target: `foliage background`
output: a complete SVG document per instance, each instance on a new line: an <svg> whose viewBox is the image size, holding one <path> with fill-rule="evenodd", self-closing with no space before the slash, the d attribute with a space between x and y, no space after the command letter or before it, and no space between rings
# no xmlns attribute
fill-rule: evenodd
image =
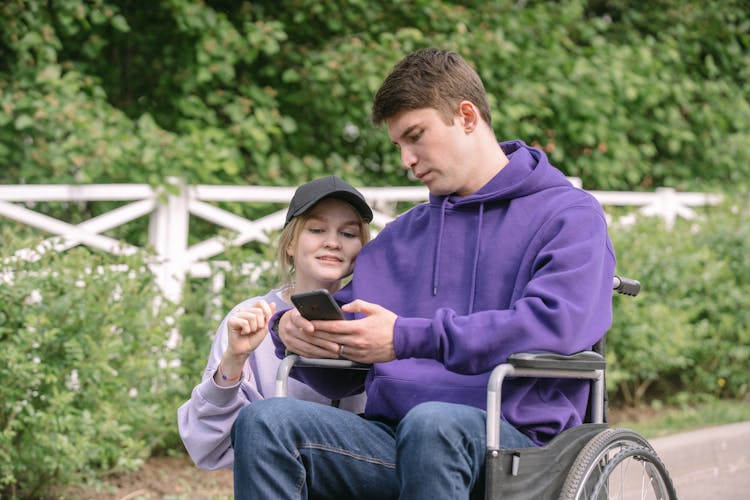
<svg viewBox="0 0 750 500"><path fill-rule="evenodd" d="M665 186L706 189L747 182L750 172L750 106L747 99L750 74L750 3L739 0L658 0L646 3L628 0L497 1L389 1L341 0L227 1L163 0L152 2L97 0L50 2L38 0L7 0L0 9L0 180L7 182L163 182L166 175L182 176L190 183L292 184L332 171L365 185L396 185L408 183L387 136L369 125L370 99L389 68L407 52L427 45L458 50L478 69L492 98L495 129L500 139L520 138L541 145L568 175L582 177L585 188L629 190Z"/></svg>
<svg viewBox="0 0 750 500"><path fill-rule="evenodd" d="M137 257L116 260L78 248L66 253L46 252L36 260L17 260L11 270L4 265L0 277L0 398L0 497L40 498L61 482L94 477L101 471L122 472L138 466L155 450L173 446L174 406L180 402L178 391L190 390L180 376L180 346L171 330L176 322L175 307L163 300L155 302L160 295L143 260ZM20 243L13 234L3 233L3 242ZM0 252L2 259L10 256Z"/></svg>
<svg viewBox="0 0 750 500"><path fill-rule="evenodd" d="M750 339L747 207L750 167L750 2L743 0L653 0L468 1L422 0L372 2L361 0L161 0L141 3L130 0L6 0L0 4L0 183L160 183L174 175L191 184L295 185L322 174L339 174L357 185L410 185L386 133L369 125L370 100L388 69L407 52L428 45L457 50L479 70L490 96L497 138L520 138L543 149L567 175L581 177L585 189L650 190L660 186L725 193L729 202L667 232L655 219L628 224L614 212L612 229L621 271L648 284L638 300L616 299L617 313L609 346L609 387L614 401L682 403L721 397L747 398ZM220 296L210 294L205 281L188 282L182 304L150 316L141 314L158 294L145 271L132 278L115 273L88 287L74 286L85 269L122 264L107 256L79 251L40 260L33 281L1 284L0 338L5 385L0 414L0 496L36 494L64 483L134 467L150 453L182 452L172 417L202 370L217 317L235 303L274 282L270 274L258 285L233 272ZM35 206L74 223L113 208L104 202ZM31 244L24 229L0 219L3 256ZM261 261L268 249L255 246L227 253L234 266ZM109 233L143 246L146 220ZM117 284L126 296L116 310L99 310L108 285ZM165 383L163 361L172 348L180 360ZM178 345L169 345L167 317L176 322L183 335ZM63 389L75 366L77 371L83 392ZM258 208L226 203L222 207L252 217ZM39 322L56 323L53 331L37 340ZM103 324L125 333L128 344L110 336ZM42 306L31 300L33 290L44 290ZM136 398L120 388L140 383ZM43 422L44 438L30 423ZM40 275L42 267L59 273Z"/></svg>

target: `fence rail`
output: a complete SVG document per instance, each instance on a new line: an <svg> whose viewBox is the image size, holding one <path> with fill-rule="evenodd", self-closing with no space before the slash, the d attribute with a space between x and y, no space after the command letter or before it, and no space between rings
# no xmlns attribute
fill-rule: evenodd
<svg viewBox="0 0 750 500"><path fill-rule="evenodd" d="M211 259L224 252L227 246L242 245L251 241L267 242L267 232L282 229L285 219L286 205L293 195L293 187L203 185L187 186L176 180L169 180L173 186L156 188L143 184L39 185L0 185L0 216L54 235L44 242L44 247L57 251L63 251L81 244L116 255L127 255L138 251L139 247L101 234L144 216L149 215L148 243L156 251L156 261L152 266L157 282L168 298L178 302L186 276L207 277L211 275ZM670 188L659 188L654 192L625 192L591 191L603 206L637 206L642 215L661 217L669 229L678 217L692 219L697 215L692 207L718 204L722 195L708 193L678 192ZM420 187L384 187L359 189L374 209L374 227L382 227L395 217L397 202L422 202L428 199L428 189ZM128 203L78 224L72 224L35 211L36 204L47 202L78 202L83 201L120 201ZM214 205L209 202L280 203L284 208L254 220L244 218ZM190 216L195 216L234 233L231 239L214 236L188 247ZM34 258L38 253L33 248L16 252L16 258ZM575 178L573 184L580 185Z"/></svg>

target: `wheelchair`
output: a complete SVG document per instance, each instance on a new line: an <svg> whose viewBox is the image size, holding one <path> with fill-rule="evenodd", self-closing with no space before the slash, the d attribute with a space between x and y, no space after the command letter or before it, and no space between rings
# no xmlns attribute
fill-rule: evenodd
<svg viewBox="0 0 750 500"><path fill-rule="evenodd" d="M487 398L485 482L485 500L522 499L598 500L636 498L640 499L677 500L676 492L667 470L654 449L643 436L626 428L610 428L607 422L607 400L605 382L605 336L589 351L583 351L569 356L543 352L512 354L506 362L494 368L488 381ZM563 431L544 446L533 448L501 449L500 435L501 396L503 380L511 377L589 379L591 387L586 418L583 424ZM338 359L312 359L290 354L280 364L276 380L276 396L286 397L288 376L293 367L325 367L368 370L369 365ZM635 297L640 292L640 282L615 275L613 282L613 292Z"/></svg>

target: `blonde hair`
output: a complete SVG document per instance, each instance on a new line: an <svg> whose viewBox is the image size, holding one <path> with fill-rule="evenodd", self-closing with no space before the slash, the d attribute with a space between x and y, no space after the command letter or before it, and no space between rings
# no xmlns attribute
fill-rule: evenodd
<svg viewBox="0 0 750 500"><path fill-rule="evenodd" d="M294 258L286 252L289 247L296 247L300 235L306 223L309 219L314 205L304 213L293 218L285 227L279 236L277 248L277 257L278 275L283 285L293 284L295 272ZM363 246L370 240L370 235L369 224L361 216L357 210L354 210L357 216L359 227L359 238Z"/></svg>

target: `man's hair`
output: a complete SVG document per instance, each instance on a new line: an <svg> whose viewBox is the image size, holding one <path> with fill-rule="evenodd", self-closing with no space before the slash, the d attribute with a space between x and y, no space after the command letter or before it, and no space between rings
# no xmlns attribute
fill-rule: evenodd
<svg viewBox="0 0 750 500"><path fill-rule="evenodd" d="M484 121L491 127L491 121L488 98L481 79L474 69L456 52L432 48L426 48L411 53L396 64L379 89L374 99L372 109L372 123L378 125L401 112L427 108L435 108L449 124L457 114L460 102L466 99L477 106Z"/></svg>

